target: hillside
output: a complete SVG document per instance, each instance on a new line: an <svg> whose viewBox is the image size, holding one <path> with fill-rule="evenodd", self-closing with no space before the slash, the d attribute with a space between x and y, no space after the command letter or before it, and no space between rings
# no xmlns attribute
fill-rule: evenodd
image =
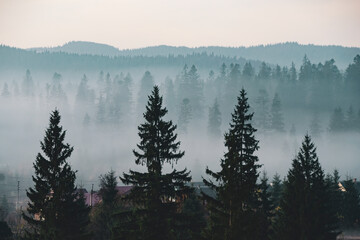
<svg viewBox="0 0 360 240"><path fill-rule="evenodd" d="M255 60L263 61L274 64L285 65L290 65L291 61L295 63L298 68L301 64L304 56L306 54L313 63L323 62L333 58L340 69L344 70L353 59L355 55L360 54L360 48L355 48L336 46L303 45L296 43L283 43L268 45L264 45L249 47L218 47L216 46L191 48L187 47L176 47L164 45L133 49L120 50L109 45L87 42L70 42L64 45L52 48L35 48L29 49L38 52L60 52L80 54L100 55L113 57L116 56L145 56L149 57L175 55L176 56L181 55L185 56L195 53L199 54L204 53L211 55L230 57L238 57Z"/></svg>

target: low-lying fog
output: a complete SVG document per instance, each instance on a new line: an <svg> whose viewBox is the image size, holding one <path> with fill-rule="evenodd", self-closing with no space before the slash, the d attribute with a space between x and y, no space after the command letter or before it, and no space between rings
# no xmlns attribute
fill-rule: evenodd
<svg viewBox="0 0 360 240"><path fill-rule="evenodd" d="M97 190L99 174L103 174L112 169L119 175L131 169L145 169L136 165L132 151L139 141L137 127L144 120L140 116L145 109L145 105L136 104L140 101L141 82L144 72L131 73L132 81L129 85L129 92L128 106L121 105L120 121L115 123L99 123L99 114L100 96L105 99L106 92L99 81L99 73L90 74L87 78L87 90L93 90L93 106L79 100L79 85L82 77L79 73L74 76L60 76L61 87L67 98L51 97L53 75L49 74L45 77L39 77L35 74L31 75L34 80L34 86L33 95L25 96L20 86L26 73L22 73L23 78L2 79L2 86L7 82L10 95L1 96L0 107L0 127L1 131L0 144L0 171L7 175L6 184L15 188L18 180L21 185L21 197L25 197L25 188L32 184L31 176L34 172L32 165L38 152L48 124L50 114L57 106L62 117L61 124L67 132L65 141L74 147L74 152L68 161L77 172L77 184L82 185L89 190L92 184ZM310 131L310 126L312 115L302 109L288 109L283 110L284 132L268 131L259 130L255 135L259 142L260 149L256 153L259 157L260 162L263 166L261 171L266 170L270 180L277 171L284 178L305 134ZM201 181L201 177L205 175L206 166L213 170L218 170L220 161L225 151L223 136L217 138L208 135L208 110L214 99L205 94L203 98L204 112L198 119L190 118L186 134L180 131L178 138L181 142L181 149L185 151L185 156L174 166L178 169L187 168L191 170L193 181ZM322 166L326 172L332 172L335 168L339 170L342 178L349 176L358 178L360 170L359 158L360 154L360 134L355 131L347 131L336 133L328 131L332 111L320 111L318 118L320 133L318 137L314 137L318 155ZM164 98L164 104L169 103L168 90L163 74L152 74L154 83L160 85L160 90ZM248 94L250 105L255 112L254 119L256 119L256 101L258 90L253 87ZM168 117L172 117L173 123L178 123L180 107L178 100L175 109L169 109ZM221 134L228 130L230 116L222 115ZM124 84L125 73L117 78ZM220 101L220 110L223 114L224 102ZM116 78L115 73L109 76L112 82ZM269 97L275 92L269 89ZM166 165L164 169L170 169L170 165ZM38 76L46 76L44 72ZM234 105L226 107L233 109ZM102 76L106 80L106 73Z"/></svg>

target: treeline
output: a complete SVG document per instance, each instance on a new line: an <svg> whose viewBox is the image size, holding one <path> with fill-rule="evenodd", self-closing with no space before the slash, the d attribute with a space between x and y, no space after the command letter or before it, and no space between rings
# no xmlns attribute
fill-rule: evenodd
<svg viewBox="0 0 360 240"><path fill-rule="evenodd" d="M360 83L359 79L360 71L360 58L358 54L342 74L335 64L334 60L330 60L323 63L314 64L305 56L299 70L292 63L290 67L271 66L263 62L257 72L251 62L247 62L242 66L236 63L222 64L218 72L210 71L207 77L201 76L196 66L184 65L183 69L174 77L167 77L164 81L165 96L164 101L169 111L169 116L177 122L181 133L186 133L187 129L207 120L209 132L221 133L224 128L222 122L228 122L237 93L241 87L246 87L253 98L249 99L256 114L253 120L254 126L262 132L277 132L282 133L295 131L297 126L303 124L303 113L311 117L307 128L315 138L325 131L336 132L360 130L360 108L359 101ZM90 124L105 125L118 125L129 121L128 117L132 115L141 116L146 101L145 97L155 83L154 77L150 71L146 71L139 81L135 81L129 72L111 75L102 71L97 75L96 84L90 85L87 76L83 76L79 86L69 81L65 87L61 74L54 73L52 80L46 84L45 89L41 87L40 83L33 80L28 69L22 82L4 83L1 95L7 98L11 96L46 96L47 101L55 102L55 106L63 106L68 108L67 91L75 94L74 112L86 125ZM291 111L301 112L302 117L300 121L293 117L291 121L287 115ZM135 82L139 82L139 89L137 94L134 89ZM327 115L328 121L323 123L324 115ZM219 138L222 134L216 134Z"/></svg>
<svg viewBox="0 0 360 240"><path fill-rule="evenodd" d="M38 154L34 163L35 174L33 176L34 186L28 189L27 194L29 201L28 207L22 214L25 223L21 237L27 239L335 239L345 227L357 227L360 217L360 199L354 183L350 178L341 185L337 171L330 175L325 174L318 159L314 143L309 135L305 136L298 153L292 161L292 165L282 182L277 174L270 185L265 171L259 178L261 165L255 151L259 150L259 142L255 136L257 129L253 128L252 119L254 114L250 110L247 94L244 89L240 90L230 122L230 127L225 134L225 153L220 162L220 171L206 170L207 176L202 179L208 191L203 188L196 195L196 190L191 185L191 175L187 169L177 170L175 166L185 153L180 150L180 143L177 139L177 126L166 118L168 111L163 105L163 99L159 92L159 88L155 86L148 98L143 123L138 126L140 141L133 152L136 164L143 166L144 172L132 170L123 173L119 178L124 184L132 186L130 193L119 198L117 191L117 179L114 170L100 177L100 195L102 199L99 204L91 208L85 205L83 192L78 190L75 185L76 173L67 161L73 151L73 147L64 142L66 133L60 125L60 115L58 110L53 111L41 145L42 153ZM170 165L172 170L168 173L164 169L164 165Z"/></svg>
<svg viewBox="0 0 360 240"><path fill-rule="evenodd" d="M0 69L5 71L12 70L18 70L29 69L47 71L57 71L62 70L66 71L70 70L77 71L91 71L99 69L108 70L131 68L147 68L151 67L168 68L181 66L187 63L191 63L206 69L217 67L218 64L223 62L229 64L232 62L236 62L243 65L246 61L243 57L237 57L215 56L214 54L202 53L195 53L183 55L149 56L119 56L111 57L99 55L83 55L60 52L46 52L38 53L34 51L29 51L21 49L0 45ZM251 61L254 66L260 66L260 61L253 60L255 61Z"/></svg>

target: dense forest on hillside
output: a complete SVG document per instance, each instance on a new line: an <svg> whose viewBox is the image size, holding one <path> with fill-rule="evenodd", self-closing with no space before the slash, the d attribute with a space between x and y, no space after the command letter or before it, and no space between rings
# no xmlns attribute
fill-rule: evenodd
<svg viewBox="0 0 360 240"><path fill-rule="evenodd" d="M302 58L305 54L315 62L321 62L333 58L337 62L339 69L345 69L348 64L356 54L360 54L360 49L355 47L329 46L311 45L313 44L304 45L293 42L245 47L218 47L216 46L191 48L187 47L175 47L163 45L136 49L127 49L121 50L109 45L89 42L79 42L70 42L61 46L50 48L32 48L28 50L39 52L60 52L80 54L102 55L111 57L120 56L144 56L148 57L165 56L185 56L194 54L203 54L228 57L244 58L250 60L257 60L280 65L286 65L290 62L294 62L296 65L300 65Z"/></svg>

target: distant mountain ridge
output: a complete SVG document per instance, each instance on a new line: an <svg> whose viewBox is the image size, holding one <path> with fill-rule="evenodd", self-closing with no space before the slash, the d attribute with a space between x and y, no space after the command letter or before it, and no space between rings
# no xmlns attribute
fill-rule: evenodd
<svg viewBox="0 0 360 240"><path fill-rule="evenodd" d="M263 61L274 64L278 64L282 66L288 66L293 62L299 67L305 54L312 63L316 63L323 62L327 60L334 59L339 68L344 70L357 54L360 54L360 48L353 47L333 46L324 46L308 44L309 45L302 45L295 42L291 42L267 45L263 45L248 47L222 47L214 46L189 48L191 47L177 47L164 45L133 49L120 50L114 47L109 45L90 42L77 41L73 41L57 47L49 48L35 48L27 49L37 52L61 52L85 55L99 55L112 57L119 56L144 56L148 57L163 56L167 56L171 55L176 56L182 55L184 56L195 53L207 53L209 56L213 54L218 56L233 57L241 57L247 59Z"/></svg>

